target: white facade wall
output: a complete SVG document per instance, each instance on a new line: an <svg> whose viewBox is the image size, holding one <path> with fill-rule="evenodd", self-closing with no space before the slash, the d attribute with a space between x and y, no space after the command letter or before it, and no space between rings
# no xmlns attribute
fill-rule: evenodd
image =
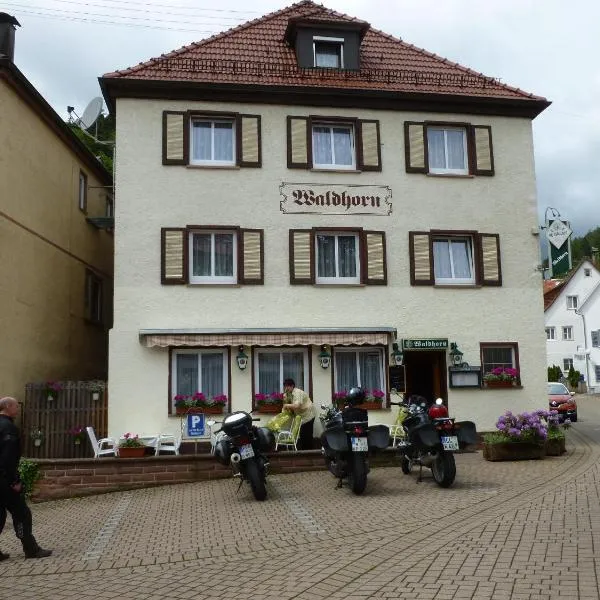
<svg viewBox="0 0 600 600"><path fill-rule="evenodd" d="M110 337L109 435L119 435L124 431L143 433L179 431L179 418L169 417L168 351L141 346L138 333L140 329L168 328L345 327L397 327L398 338L447 338L458 343L468 364L480 365L480 342L518 341L522 389L500 390L449 390L450 412L459 419L473 419L480 430L492 429L497 417L506 410L526 410L546 405L543 312L540 274L534 267L539 263L538 238L531 234L537 225L531 121L520 118L247 104L121 99L117 101L117 134L114 328ZM190 225L232 225L264 229L264 285L229 287L160 285L160 228ZM288 229L318 227L358 227L386 231L388 285L356 287L291 286L289 282ZM162 110L220 110L262 115L263 166L255 169L211 169L161 165ZM408 231L435 228L500 233L503 286L451 289L410 286ZM345 173L287 169L286 156L286 116L311 114L379 119L381 127L383 172ZM454 178L405 173L403 121L422 121L428 119L492 125L495 171L494 177ZM391 187L393 210L391 216L293 215L281 213L279 187L282 182L384 185ZM235 348L232 355L230 395L234 411L251 409L251 366L243 373L235 365ZM331 399L331 373L317 365L318 348L313 348L313 396L317 406ZM372 421L392 423L396 409L371 413Z"/></svg>
<svg viewBox="0 0 600 600"><path fill-rule="evenodd" d="M573 359L573 368L585 375L585 380L588 385L589 391L600 391L600 378L596 378L595 366L600 364L600 348L592 348L591 331L600 330L600 294L598 290L600 283L600 272L594 267L590 261L584 261L549 308L545 312L545 328L554 327L556 336L555 340L546 340L548 366L557 365L564 371L564 359ZM567 296L578 296L578 311L567 308ZM573 328L573 339L569 341L563 340L563 329L566 325ZM585 275L586 269L590 272L590 276ZM582 358L584 354L588 358Z"/></svg>

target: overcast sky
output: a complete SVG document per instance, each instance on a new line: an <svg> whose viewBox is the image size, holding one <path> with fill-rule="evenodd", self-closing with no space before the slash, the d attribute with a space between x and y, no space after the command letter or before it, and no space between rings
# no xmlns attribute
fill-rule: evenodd
<svg viewBox="0 0 600 600"><path fill-rule="evenodd" d="M600 1L588 0L324 0L324 6L365 20L375 27L456 62L553 101L553 105L533 121L540 223L547 207L555 207L580 236L600 224ZM217 3L198 0L11 0L0 3L0 10L15 15L23 27L17 30L15 63L63 118L69 104L80 114L90 100L100 94L97 76L133 65L291 4L282 0L221 0Z"/></svg>

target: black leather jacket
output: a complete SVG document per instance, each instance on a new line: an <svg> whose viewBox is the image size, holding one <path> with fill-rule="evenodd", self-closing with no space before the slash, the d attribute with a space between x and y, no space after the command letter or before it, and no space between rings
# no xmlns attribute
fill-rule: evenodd
<svg viewBox="0 0 600 600"><path fill-rule="evenodd" d="M19 431L11 418L5 415L0 414L0 486L5 485L13 485L19 482L18 466L21 454L20 439Z"/></svg>

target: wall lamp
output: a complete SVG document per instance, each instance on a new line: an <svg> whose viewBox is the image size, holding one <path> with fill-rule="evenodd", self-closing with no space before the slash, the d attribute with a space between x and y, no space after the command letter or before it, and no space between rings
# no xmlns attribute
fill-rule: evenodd
<svg viewBox="0 0 600 600"><path fill-rule="evenodd" d="M240 370L245 370L248 364L248 357L244 352L244 347L245 346L241 345L238 348L239 352L236 358L237 363Z"/></svg>

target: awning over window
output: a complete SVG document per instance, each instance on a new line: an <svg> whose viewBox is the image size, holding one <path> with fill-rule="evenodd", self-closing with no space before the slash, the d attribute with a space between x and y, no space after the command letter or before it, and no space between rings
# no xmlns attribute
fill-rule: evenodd
<svg viewBox="0 0 600 600"><path fill-rule="evenodd" d="M386 345L395 338L396 330L390 326L379 328L315 329L280 330L272 329L210 330L140 330L140 342L147 347L171 347L188 346L192 347L231 346L243 345L248 346L271 346L340 345L346 346L363 345Z"/></svg>

